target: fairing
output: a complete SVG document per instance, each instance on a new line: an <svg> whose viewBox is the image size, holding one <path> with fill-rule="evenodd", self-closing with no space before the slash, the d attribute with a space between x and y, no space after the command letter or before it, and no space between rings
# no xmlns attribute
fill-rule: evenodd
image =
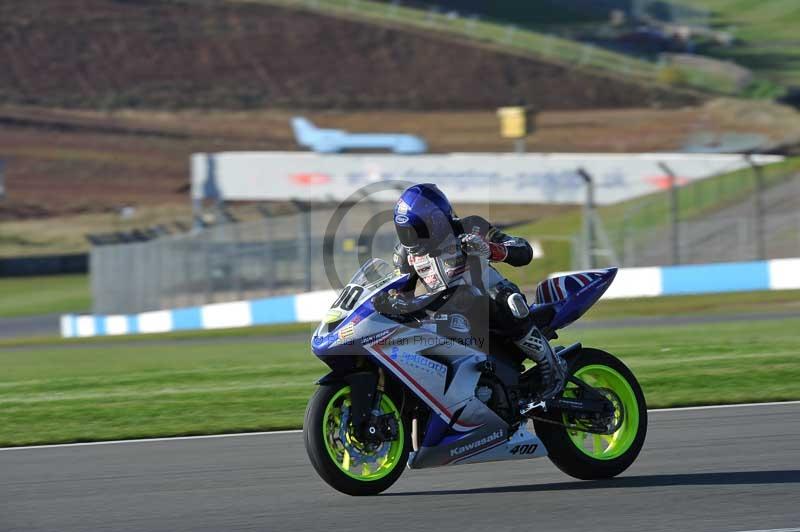
<svg viewBox="0 0 800 532"><path fill-rule="evenodd" d="M524 426L511 427L475 395L482 368L489 355L466 344L435 334L435 324L421 323L410 326L396 322L374 311L370 300L375 294L403 284L408 277L383 274L388 264L372 258L343 290L333 308L333 319L327 319L317 328L312 340L312 349L319 358L333 369L334 374L344 374L355 369L354 362L365 355L382 367L429 408L431 413L420 448L409 457L409 466L415 468L432 467L451 464L538 457L548 454L541 441ZM613 279L616 269L607 271L561 300L543 303L557 306L551 326L571 323L599 298Z"/></svg>

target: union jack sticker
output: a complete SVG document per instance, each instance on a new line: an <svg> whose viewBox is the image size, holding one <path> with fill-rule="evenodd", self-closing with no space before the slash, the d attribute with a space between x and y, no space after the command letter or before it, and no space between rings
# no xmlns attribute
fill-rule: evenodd
<svg viewBox="0 0 800 532"><path fill-rule="evenodd" d="M541 304L548 303L554 303L565 299L589 284L604 277L608 272L608 270L598 270L594 271L580 272L563 276L556 277L544 280L538 285L536 293L536 301Z"/></svg>

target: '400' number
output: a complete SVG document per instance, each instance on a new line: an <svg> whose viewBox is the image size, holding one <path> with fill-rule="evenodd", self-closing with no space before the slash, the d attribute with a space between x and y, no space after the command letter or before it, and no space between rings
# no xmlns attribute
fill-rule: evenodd
<svg viewBox="0 0 800 532"><path fill-rule="evenodd" d="M358 285L347 285L342 291L339 296L333 304L331 308L333 309L340 308L346 311L351 311L354 307L356 303L360 298L364 291L364 288Z"/></svg>
<svg viewBox="0 0 800 532"><path fill-rule="evenodd" d="M512 448L509 452L513 455L519 454L521 455L534 454L538 448L538 444L527 444L523 445L517 445Z"/></svg>

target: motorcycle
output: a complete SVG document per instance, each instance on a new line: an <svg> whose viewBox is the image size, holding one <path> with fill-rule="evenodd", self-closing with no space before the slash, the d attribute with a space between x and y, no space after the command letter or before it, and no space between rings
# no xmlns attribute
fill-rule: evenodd
<svg viewBox="0 0 800 532"><path fill-rule="evenodd" d="M553 348L567 378L562 391L544 401L537 393L543 386L537 366L525 367L525 358L508 342L492 342L487 350L467 334L469 325L464 315L443 315L424 310L407 316L389 316L376 312L371 301L376 294L398 288L408 280L382 259L372 258L361 267L340 293L315 331L311 341L312 352L332 370L322 378L306 409L303 429L306 451L315 470L332 488L350 495L375 495L387 489L399 478L406 464L411 469L547 457L563 472L579 479L603 479L619 475L633 463L643 446L647 428L647 410L644 395L634 375L619 359L602 350L584 347L580 343ZM530 312L548 342L557 338L557 331L579 319L603 294L616 276L616 268L583 272L545 280L538 287Z"/></svg>

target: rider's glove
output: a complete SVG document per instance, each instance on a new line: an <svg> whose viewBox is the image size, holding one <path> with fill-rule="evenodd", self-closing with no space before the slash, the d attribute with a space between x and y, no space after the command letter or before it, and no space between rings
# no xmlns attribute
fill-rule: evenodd
<svg viewBox="0 0 800 532"><path fill-rule="evenodd" d="M372 300L373 306L378 313L385 314L398 315L406 313L411 310L407 299L402 297L385 292L380 292L373 297Z"/></svg>
<svg viewBox="0 0 800 532"><path fill-rule="evenodd" d="M461 235L460 238L462 250L466 255L482 257L496 262L503 261L507 255L507 250L504 245L487 242L478 234L471 233Z"/></svg>
<svg viewBox="0 0 800 532"><path fill-rule="evenodd" d="M470 233L461 235L460 238L462 251L469 256L477 256L489 259L491 254L491 250L488 243L478 234Z"/></svg>

